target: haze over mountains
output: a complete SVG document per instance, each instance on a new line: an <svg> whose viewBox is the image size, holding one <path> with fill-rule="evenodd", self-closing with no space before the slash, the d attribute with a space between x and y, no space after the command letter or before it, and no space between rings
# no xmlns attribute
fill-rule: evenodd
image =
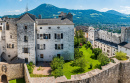
<svg viewBox="0 0 130 83"><path fill-rule="evenodd" d="M63 8L59 8L55 6L48 4L41 4L41 5L32 10L31 10L27 12L35 15L36 15L37 18L40 13L42 16L42 18L57 18L58 16L62 11L66 13L70 13L69 12L73 14L74 18L73 19L75 24L77 25L96 24L129 24L130 22L130 16L126 14L123 14L113 10L110 10L106 12L102 12L91 9L87 10L75 10ZM6 15L9 17L18 17L21 15Z"/></svg>

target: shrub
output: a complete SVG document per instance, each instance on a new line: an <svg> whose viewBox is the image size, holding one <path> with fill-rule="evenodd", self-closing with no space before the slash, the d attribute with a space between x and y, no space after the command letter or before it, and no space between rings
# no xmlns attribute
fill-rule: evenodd
<svg viewBox="0 0 130 83"><path fill-rule="evenodd" d="M34 73L33 72L34 65L33 62L29 62L31 63L27 64L27 67L30 74Z"/></svg>
<svg viewBox="0 0 130 83"><path fill-rule="evenodd" d="M95 68L102 69L101 64L97 64L96 63Z"/></svg>
<svg viewBox="0 0 130 83"><path fill-rule="evenodd" d="M90 42L88 41L85 46L86 49L90 48L91 50L92 48L92 46Z"/></svg>
<svg viewBox="0 0 130 83"><path fill-rule="evenodd" d="M54 72L53 70L51 74L55 77L58 77L63 76L63 69L59 68L57 69L54 70Z"/></svg>
<svg viewBox="0 0 130 83"><path fill-rule="evenodd" d="M80 46L82 46L82 43L80 43Z"/></svg>
<svg viewBox="0 0 130 83"><path fill-rule="evenodd" d="M83 56L83 52L81 50L80 52L78 48L75 48L74 51L74 55L75 59L77 59Z"/></svg>
<svg viewBox="0 0 130 83"><path fill-rule="evenodd" d="M119 60L127 60L127 55L126 57L127 54L121 51L119 52L114 53L116 54L115 58L117 58Z"/></svg>
<svg viewBox="0 0 130 83"><path fill-rule="evenodd" d="M109 63L109 59L104 53L100 53L102 54L99 54L98 59L97 57L98 60L101 64L101 66L107 65Z"/></svg>
<svg viewBox="0 0 130 83"><path fill-rule="evenodd" d="M92 69L92 65L93 66L91 62L89 70L90 69Z"/></svg>
<svg viewBox="0 0 130 83"><path fill-rule="evenodd" d="M99 48L95 48L91 51L95 54L94 55L93 54L91 58L96 59L97 59L98 55L102 53L102 50Z"/></svg>

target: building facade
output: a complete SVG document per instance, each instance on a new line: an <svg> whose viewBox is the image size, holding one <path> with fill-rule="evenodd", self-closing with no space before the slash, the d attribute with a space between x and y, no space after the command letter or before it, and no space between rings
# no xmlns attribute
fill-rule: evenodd
<svg viewBox="0 0 130 83"><path fill-rule="evenodd" d="M51 61L55 55L56 56L61 57L61 56L66 60L73 60L74 58L74 23L72 22L73 20L73 15L70 13L67 14L65 18L63 15L66 14L62 12L59 16L59 18L49 19L45 19L37 18L33 15L28 13L23 14L20 18L4 18L0 19L0 60L1 61L11 62L15 60L19 60L21 59L25 61L26 62L32 62L36 64L36 61Z"/></svg>
<svg viewBox="0 0 130 83"><path fill-rule="evenodd" d="M126 53L130 56L130 29L128 26L127 28L123 27L122 26L121 33L121 34L109 32L101 30L97 30L92 27L89 27L89 31L88 34L89 32L88 36L88 40L90 41L94 48L98 48L102 49L103 52L107 53L108 57L112 57L116 55L114 54L118 51L122 51Z"/></svg>

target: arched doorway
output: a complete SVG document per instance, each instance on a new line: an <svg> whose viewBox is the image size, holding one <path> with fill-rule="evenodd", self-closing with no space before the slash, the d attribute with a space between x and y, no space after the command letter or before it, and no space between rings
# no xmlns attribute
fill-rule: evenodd
<svg viewBox="0 0 130 83"><path fill-rule="evenodd" d="M9 83L7 81L7 76L6 75L2 75L1 78L1 82L5 83Z"/></svg>

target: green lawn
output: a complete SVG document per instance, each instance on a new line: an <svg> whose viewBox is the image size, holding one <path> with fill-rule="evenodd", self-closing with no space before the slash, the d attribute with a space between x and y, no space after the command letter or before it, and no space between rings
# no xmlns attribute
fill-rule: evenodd
<svg viewBox="0 0 130 83"><path fill-rule="evenodd" d="M73 61L67 62L64 64L63 70L64 74L67 78L67 79L71 79L71 75L79 74L87 72L92 70L95 69L94 67L96 64L100 64L101 63L97 60L92 59L90 58L92 54L92 50L90 49L86 49L85 46L81 46L83 47L78 50L82 51L84 56L82 56L86 59L87 63L86 62L87 65L85 69L86 70L82 72L78 70L81 68L79 67L75 67L77 66L72 67L71 64ZM92 69L88 69L90 68L90 65L92 62L93 68Z"/></svg>
<svg viewBox="0 0 130 83"><path fill-rule="evenodd" d="M24 78L20 78L22 79L17 79L9 81L9 83L25 83L25 82Z"/></svg>

